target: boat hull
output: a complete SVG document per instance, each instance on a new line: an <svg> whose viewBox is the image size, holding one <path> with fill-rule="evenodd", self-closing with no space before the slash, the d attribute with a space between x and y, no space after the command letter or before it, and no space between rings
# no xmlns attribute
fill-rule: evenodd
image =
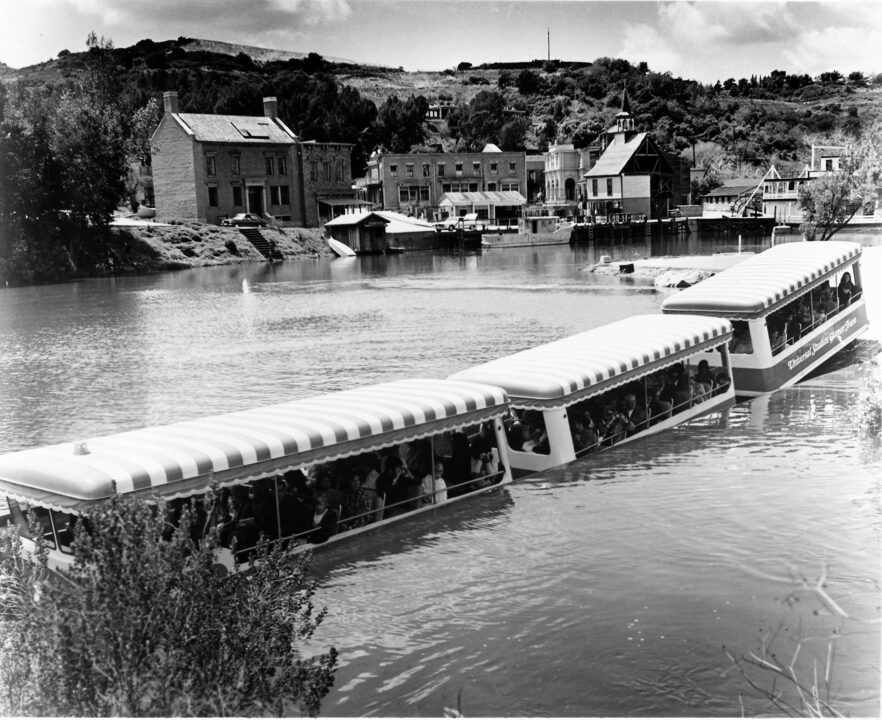
<svg viewBox="0 0 882 720"><path fill-rule="evenodd" d="M481 234L481 246L487 248L496 247L505 248L569 244L571 232L568 228L567 230L551 233L511 233Z"/></svg>
<svg viewBox="0 0 882 720"><path fill-rule="evenodd" d="M802 379L862 334L869 327L865 302L861 300L845 312L835 316L773 358L774 362L770 365L762 367L739 364L737 356L733 356L732 366L736 395L752 397L791 386Z"/></svg>

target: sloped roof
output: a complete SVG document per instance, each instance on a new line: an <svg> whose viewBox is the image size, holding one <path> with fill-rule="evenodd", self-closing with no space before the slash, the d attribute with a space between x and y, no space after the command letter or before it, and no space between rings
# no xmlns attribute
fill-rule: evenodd
<svg viewBox="0 0 882 720"><path fill-rule="evenodd" d="M756 189L756 184L752 185L724 186L713 189L702 196L704 197L722 197L739 196L743 194L749 193Z"/></svg>
<svg viewBox="0 0 882 720"><path fill-rule="evenodd" d="M325 226L335 227L356 226L372 217L380 219L386 224L385 232L392 235L405 233L426 232L435 232L434 225L419 219L391 211L361 211L363 212L346 213L326 222Z"/></svg>
<svg viewBox="0 0 882 720"><path fill-rule="evenodd" d="M502 151L498 146L492 143L487 143L482 150L483 153L501 153Z"/></svg>
<svg viewBox="0 0 882 720"><path fill-rule="evenodd" d="M291 145L296 139L296 135L279 120L261 116L239 116L189 113L177 113L172 116L198 141L209 142L247 144L278 144Z"/></svg>
<svg viewBox="0 0 882 720"><path fill-rule="evenodd" d="M629 140L623 142L617 134L614 138L596 164L586 173L584 177L614 176L620 174L628 162L636 152L648 134L643 132L636 134Z"/></svg>
<svg viewBox="0 0 882 720"><path fill-rule="evenodd" d="M446 199L449 203L456 205L472 204L480 205L518 206L526 204L526 199L522 194L516 191L476 191L472 192L448 192L443 194L439 201L439 205L444 204Z"/></svg>

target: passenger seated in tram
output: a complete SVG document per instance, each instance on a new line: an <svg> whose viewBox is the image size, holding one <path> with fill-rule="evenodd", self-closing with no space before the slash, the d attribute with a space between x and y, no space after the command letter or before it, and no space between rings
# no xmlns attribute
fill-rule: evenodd
<svg viewBox="0 0 882 720"><path fill-rule="evenodd" d="M435 462L434 471L426 474L422 481L421 487L422 501L423 504L439 504L447 501L447 487L446 482L443 477L444 471L444 466L440 459Z"/></svg>
<svg viewBox="0 0 882 720"><path fill-rule="evenodd" d="M697 370L694 379L696 385L695 402L701 402L707 399L712 395L715 384L713 375L710 369L708 360L704 359L699 361Z"/></svg>
<svg viewBox="0 0 882 720"><path fill-rule="evenodd" d="M814 327L815 323L815 317L811 307L810 297L804 297L798 305L796 316L801 326L801 331L803 335Z"/></svg>
<svg viewBox="0 0 882 720"><path fill-rule="evenodd" d="M311 529L311 519L314 509L307 502L306 478L300 470L286 472L279 486L279 517L281 525L281 537L286 538L303 533Z"/></svg>
<svg viewBox="0 0 882 720"><path fill-rule="evenodd" d="M746 322L740 321L733 321L733 334L729 346L730 352L738 354L751 354L753 351L749 327Z"/></svg>
<svg viewBox="0 0 882 720"><path fill-rule="evenodd" d="M549 454L550 448L548 437L543 425L524 423L523 430L524 441L522 445L522 451L543 454Z"/></svg>
<svg viewBox="0 0 882 720"><path fill-rule="evenodd" d="M599 446L600 437L596 427L589 413L572 410L567 414L571 425L571 430L574 447L577 452L587 449L593 452L597 450Z"/></svg>
<svg viewBox="0 0 882 720"><path fill-rule="evenodd" d="M853 283L849 272L844 272L837 289L837 293L840 309L848 306L859 293L859 288Z"/></svg>
<svg viewBox="0 0 882 720"><path fill-rule="evenodd" d="M511 449L517 451L522 451L524 439L523 428L522 424L517 420L511 420L505 427L508 444Z"/></svg>
<svg viewBox="0 0 882 720"><path fill-rule="evenodd" d="M403 462L399 456L395 454L388 457L386 464L386 468L378 480L378 492L385 496L385 502L381 517L386 518L393 517L406 511L405 505L410 496L410 486L413 480L408 474Z"/></svg>
<svg viewBox="0 0 882 720"><path fill-rule="evenodd" d="M673 402L665 397L667 386L667 376L665 370L661 370L646 379L646 387L648 402L650 413L650 423L654 424L662 420L670 417L672 413Z"/></svg>
<svg viewBox="0 0 882 720"><path fill-rule="evenodd" d="M688 373L685 369L682 363L677 363L668 369L667 384L671 389L668 396L671 400L673 405L672 412L677 413L692 406L693 392L692 381Z"/></svg>
<svg viewBox="0 0 882 720"><path fill-rule="evenodd" d="M603 443L609 445L614 444L624 439L627 434L627 423L622 413L617 410L615 402L612 400L604 407L599 427L601 434Z"/></svg>
<svg viewBox="0 0 882 720"><path fill-rule="evenodd" d="M348 483L342 494L341 501L341 517L338 519L344 522L343 529L351 529L360 527L370 522L371 518L370 513L373 508L373 497L364 490L362 473L356 469L352 473Z"/></svg>
<svg viewBox="0 0 882 720"><path fill-rule="evenodd" d="M312 520L312 529L308 538L311 543L318 544L326 542L332 536L336 533L338 520L336 511L328 507L326 495L320 494L316 496L315 510Z"/></svg>
<svg viewBox="0 0 882 720"><path fill-rule="evenodd" d="M820 287L820 291L818 297L818 307L820 312L821 312L828 318L837 312L838 308L833 289L830 285L824 284Z"/></svg>
<svg viewBox="0 0 882 720"><path fill-rule="evenodd" d="M782 311L778 310L767 317L767 326L771 351L773 355L778 353L786 347L786 324Z"/></svg>
<svg viewBox="0 0 882 720"><path fill-rule="evenodd" d="M621 413L625 423L627 436L633 435L643 430L647 427L647 416L645 408L637 404L637 398L635 392L629 392L624 395Z"/></svg>

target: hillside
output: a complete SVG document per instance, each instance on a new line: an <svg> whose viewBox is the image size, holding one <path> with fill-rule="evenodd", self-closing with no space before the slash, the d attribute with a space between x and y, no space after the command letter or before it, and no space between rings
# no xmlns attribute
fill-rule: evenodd
<svg viewBox="0 0 882 720"><path fill-rule="evenodd" d="M472 67L467 63L443 72L405 72L400 69L358 65L336 58L190 38L161 41L143 40L130 47L113 49L113 59L127 112L133 112L166 90L177 90L186 111L239 114L259 114L263 95L278 96L280 116L304 139L350 142L354 145L353 160L357 173L373 148L379 145L395 151L427 146L474 147L491 138L502 146L541 151L553 142L571 142L583 148L611 123L619 107L623 87L627 87L638 130L651 130L663 149L678 155L698 145L710 146L732 166L746 162L761 166L773 161L805 161L812 138L829 137L852 140L882 115L882 76L866 79L858 72L845 77L834 71L816 77L775 71L768 77L735 78L711 86L653 71L644 63L633 65L622 59L598 58L593 63L531 62ZM5 86L63 85L83 67L86 53L61 52L55 60L16 70L0 66L0 82ZM427 106L441 98L458 106L450 121L424 119ZM479 122L480 115L493 115L493 123ZM393 95L401 102L389 104Z"/></svg>

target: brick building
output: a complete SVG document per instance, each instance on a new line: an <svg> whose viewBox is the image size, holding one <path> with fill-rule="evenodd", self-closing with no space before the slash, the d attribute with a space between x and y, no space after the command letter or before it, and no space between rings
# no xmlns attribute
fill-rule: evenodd
<svg viewBox="0 0 882 720"><path fill-rule="evenodd" d="M526 153L522 151L503 151L489 143L482 152L431 152L400 154L373 153L370 158L364 185L365 199L377 209L391 210L435 220L442 219L439 204L444 193L494 191L513 191L526 195L527 189Z"/></svg>
<svg viewBox="0 0 882 720"><path fill-rule="evenodd" d="M165 113L151 139L153 187L158 217L215 223L224 217L244 212L271 216L282 224L313 227L332 217L340 204L355 203L351 177L350 144L302 142L278 117L276 97L264 98L264 116L242 116L181 113L177 92L166 92L163 97Z"/></svg>

